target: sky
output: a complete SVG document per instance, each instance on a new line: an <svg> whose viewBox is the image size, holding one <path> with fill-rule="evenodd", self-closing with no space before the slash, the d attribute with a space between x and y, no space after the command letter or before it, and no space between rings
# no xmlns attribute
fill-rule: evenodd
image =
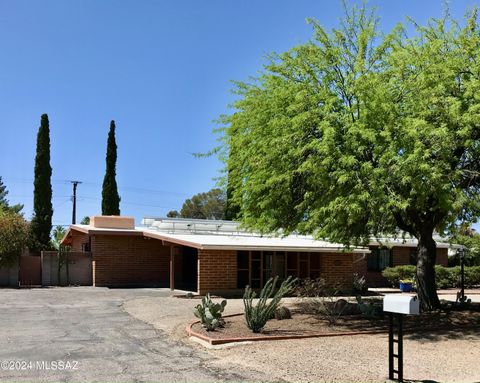
<svg viewBox="0 0 480 383"><path fill-rule="evenodd" d="M169 210L180 209L185 199L215 187L222 165L215 157L197 158L192 154L206 152L217 145L214 120L222 114L231 112L229 105L234 101L232 80L244 80L259 73L268 53L284 51L311 38L312 31L305 18L315 18L327 29L336 27L343 12L341 1L333 0L139 0L0 0L0 175L8 189L10 203L24 203L24 217L31 218L33 203L33 175L36 139L41 114L47 113L50 121L54 225L67 225L72 221L71 180L81 180L77 193L77 219L101 213L101 186L105 170L106 143L110 120L115 120L118 150L117 177L121 199L121 214L135 217L138 224L143 216L165 216ZM377 7L382 30L387 31L410 16L420 23L443 14L444 2L429 0L369 1L369 5ZM477 1L450 1L450 11L454 17L461 18Z"/></svg>

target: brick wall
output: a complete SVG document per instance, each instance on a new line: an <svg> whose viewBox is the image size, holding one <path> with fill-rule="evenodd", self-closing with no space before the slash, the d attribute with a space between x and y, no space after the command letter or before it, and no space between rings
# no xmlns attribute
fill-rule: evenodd
<svg viewBox="0 0 480 383"><path fill-rule="evenodd" d="M352 288L354 274L356 273L360 276L365 276L367 268L367 259L363 254L341 253L321 253L321 277L325 279L326 284L332 286L337 286L348 290Z"/></svg>
<svg viewBox="0 0 480 383"><path fill-rule="evenodd" d="M89 242L89 238L88 234L82 233L78 231L72 230L71 234L72 236L72 241L71 248L72 246L72 251L76 252L80 252L83 251L83 244Z"/></svg>
<svg viewBox="0 0 480 383"><path fill-rule="evenodd" d="M204 294L208 292L219 293L230 290L237 290L237 252L234 250L198 250L198 294Z"/></svg>
<svg viewBox="0 0 480 383"><path fill-rule="evenodd" d="M170 248L167 246L163 246L161 241L152 239L148 239L138 236L93 235L91 238L92 244L92 252L94 264L94 285L99 286L150 286L169 287L169 274Z"/></svg>

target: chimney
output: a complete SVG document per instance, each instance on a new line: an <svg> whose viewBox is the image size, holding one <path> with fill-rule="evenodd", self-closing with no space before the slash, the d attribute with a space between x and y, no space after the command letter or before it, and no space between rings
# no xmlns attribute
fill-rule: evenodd
<svg viewBox="0 0 480 383"><path fill-rule="evenodd" d="M119 216L90 216L90 225L96 228L101 228L122 229L135 229L135 222L133 217Z"/></svg>

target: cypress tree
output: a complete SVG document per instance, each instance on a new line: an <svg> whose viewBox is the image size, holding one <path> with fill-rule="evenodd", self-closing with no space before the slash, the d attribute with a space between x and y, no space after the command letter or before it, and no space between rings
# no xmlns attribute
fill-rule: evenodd
<svg viewBox="0 0 480 383"><path fill-rule="evenodd" d="M34 214L30 225L32 237L32 242L33 250L39 251L51 248L50 241L50 235L52 228L52 217L53 213L52 202L52 192L51 179L52 169L50 165L50 137L49 122L47 114L41 115L41 124L38 131L34 173Z"/></svg>
<svg viewBox="0 0 480 383"><path fill-rule="evenodd" d="M116 178L117 147L115 137L115 122L112 120L110 124L110 128L108 136L106 159L106 171L103 183L102 192L102 215L120 215L120 198L117 187Z"/></svg>
<svg viewBox="0 0 480 383"><path fill-rule="evenodd" d="M8 206L8 201L6 198L8 192L5 185L3 183L1 175L0 178L0 206L4 206L2 207Z"/></svg>

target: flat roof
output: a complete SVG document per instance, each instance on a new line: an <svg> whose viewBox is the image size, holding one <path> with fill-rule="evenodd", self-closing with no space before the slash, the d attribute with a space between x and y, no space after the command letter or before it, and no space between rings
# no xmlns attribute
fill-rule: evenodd
<svg viewBox="0 0 480 383"><path fill-rule="evenodd" d="M369 253L368 247L347 247L341 244L315 239L311 236L293 234L285 236L277 235L264 235L243 230L237 222L229 221L147 217L142 220L142 226L131 229L104 228L81 224L71 225L61 243L65 243L71 235L71 230L89 234L121 235L142 236L181 245L193 247L199 249L222 250L257 250L290 251L328 252ZM417 239L407 236L399 236L395 237L375 238L369 242L369 246L382 246L415 247L419 244ZM437 248L447 248L456 246L445 242L443 238L436 236Z"/></svg>
<svg viewBox="0 0 480 383"><path fill-rule="evenodd" d="M142 236L181 245L193 247L198 249L213 250L257 250L290 251L328 252L369 253L369 249L365 247L348 248L342 245L313 239L312 237L295 235L291 235L283 237L267 236L263 236L256 234L247 234L243 233L239 234L226 233L216 234L194 233L170 233L148 228L140 227L133 229L124 229L102 228L94 227L90 225L76 225L70 226L62 242L66 242L72 231L76 231L87 234L122 235L131 235Z"/></svg>

